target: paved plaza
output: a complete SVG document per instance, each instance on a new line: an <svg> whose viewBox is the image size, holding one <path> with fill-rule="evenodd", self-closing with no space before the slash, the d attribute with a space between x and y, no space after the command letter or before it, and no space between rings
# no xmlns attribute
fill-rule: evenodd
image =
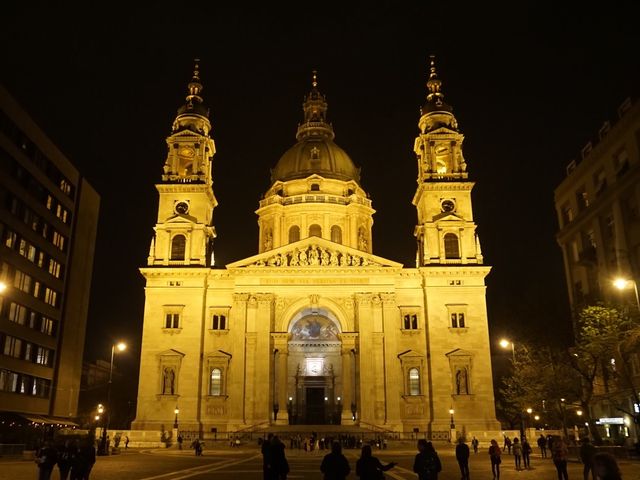
<svg viewBox="0 0 640 480"><path fill-rule="evenodd" d="M91 476L92 480L180 480L185 479L200 480L211 479L256 480L262 478L262 461L258 448L244 447L239 449L205 450L203 457L195 457L190 450L152 450L132 451L108 457L99 457ZM542 459L537 454L532 457L532 470L515 471L512 456L504 455L501 480L553 480L557 478L552 462L548 459ZM289 479L323 479L318 467L325 452L308 452L286 449L291 470ZM387 479L405 480L418 478L411 471L414 452L407 450L388 450L373 452L385 463L393 461L400 463L397 467L385 473ZM0 480L32 480L36 478L36 465L32 462L20 460L0 459ZM451 446L444 445L437 447L444 465L439 480L458 480L460 476ZM472 456L470 464L471 478L475 480L492 480L488 456L485 449ZM622 461L621 466L624 480L640 480L640 461ZM569 479L582 480L582 466L576 462L569 462ZM355 463L359 454L359 450L345 450L353 472L347 477L355 480ZM59 480L57 469L52 476L52 480Z"/></svg>

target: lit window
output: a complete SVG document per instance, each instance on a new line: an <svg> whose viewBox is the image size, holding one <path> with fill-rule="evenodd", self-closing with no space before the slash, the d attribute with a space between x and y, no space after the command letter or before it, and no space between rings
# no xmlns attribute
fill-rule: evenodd
<svg viewBox="0 0 640 480"><path fill-rule="evenodd" d="M45 295L44 299L46 303L55 307L57 304L57 292L53 290L46 286L45 291Z"/></svg>
<svg viewBox="0 0 640 480"><path fill-rule="evenodd" d="M16 269L14 280L14 286L19 289L27 293L31 293L32 282L33 282L31 277L23 272Z"/></svg>
<svg viewBox="0 0 640 480"><path fill-rule="evenodd" d="M34 361L39 364L48 366L50 363L50 350L46 348L39 346L37 348L36 360Z"/></svg>
<svg viewBox="0 0 640 480"><path fill-rule="evenodd" d="M209 394L212 396L218 396L222 395L222 373L221 369L217 368L212 368L210 376L210 389Z"/></svg>
<svg viewBox="0 0 640 480"><path fill-rule="evenodd" d="M24 326L26 319L27 309L23 306L12 302L9 309L9 320Z"/></svg>
<svg viewBox="0 0 640 480"><path fill-rule="evenodd" d="M52 243L61 250L64 250L65 240L64 236L63 236L58 232L54 230L53 233Z"/></svg>
<svg viewBox="0 0 640 480"><path fill-rule="evenodd" d="M408 373L409 391L409 395L420 395L420 374L418 368L411 368Z"/></svg>
<svg viewBox="0 0 640 480"><path fill-rule="evenodd" d="M40 327L40 331L48 335L52 335L54 331L54 321L51 319L46 317L42 317L42 319Z"/></svg>
<svg viewBox="0 0 640 480"><path fill-rule="evenodd" d="M6 336L5 341L3 353L6 355L17 358L20 358L22 354L22 340L11 336Z"/></svg>

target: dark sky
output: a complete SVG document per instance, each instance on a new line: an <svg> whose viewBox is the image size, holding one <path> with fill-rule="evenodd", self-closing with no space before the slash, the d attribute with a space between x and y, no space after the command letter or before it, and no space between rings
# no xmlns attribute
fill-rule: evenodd
<svg viewBox="0 0 640 480"><path fill-rule="evenodd" d="M200 57L205 101L211 107L214 137L218 151L214 159L214 190L220 203L214 215L217 263L226 264L257 252L257 224L254 212L269 183L269 170L294 142L303 96L309 90L311 69L318 68L321 91L327 96L337 141L362 169L362 184L376 207L373 243L376 254L414 266L416 209L411 205L417 168L412 146L417 132L418 108L424 100L428 54L435 53L447 102L452 105L465 137L465 155L473 181L475 214L486 262L494 268L487 281L491 336L568 338L569 317L560 253L554 238L556 223L552 191L564 176L565 166L596 133L627 96L637 97L640 84L638 11L625 4L600 4L597 10L574 10L557 4L490 9L485 2L471 11L463 3L393 2L380 1L334 6L327 2L302 2L300 7L276 9L273 2L227 10L198 7L160 5L108 10L89 2L82 9L57 7L3 7L1 80L99 192L102 202L85 357L108 358L111 339L127 339L134 348L121 362L136 370L144 300L143 281L137 269L145 265L159 198L153 185L159 180L166 152L165 140L190 78L193 57Z"/></svg>

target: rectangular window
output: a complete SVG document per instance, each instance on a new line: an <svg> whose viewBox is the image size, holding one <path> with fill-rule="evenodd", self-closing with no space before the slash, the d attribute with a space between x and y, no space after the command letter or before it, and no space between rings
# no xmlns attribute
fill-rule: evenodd
<svg viewBox="0 0 640 480"><path fill-rule="evenodd" d="M15 232L10 231L6 231L4 241L5 246L6 246L12 250L17 242L17 236Z"/></svg>
<svg viewBox="0 0 640 480"><path fill-rule="evenodd" d="M54 321L51 319L46 317L42 317L40 327L40 331L48 335L53 335L54 333Z"/></svg>
<svg viewBox="0 0 640 480"><path fill-rule="evenodd" d="M580 188L579 188L577 192L576 193L576 199L578 207L578 211L582 211L583 210L589 206L589 202L588 195L584 186Z"/></svg>
<svg viewBox="0 0 640 480"><path fill-rule="evenodd" d="M214 314L212 320L212 329L215 330L225 330L226 328L226 316L224 315L218 314Z"/></svg>
<svg viewBox="0 0 640 480"><path fill-rule="evenodd" d="M210 375L210 389L209 394L212 396L218 396L222 395L222 370L219 368L212 368Z"/></svg>
<svg viewBox="0 0 640 480"><path fill-rule="evenodd" d="M167 313L165 317L165 328L171 328L175 329L180 328L179 326L180 314L178 313Z"/></svg>
<svg viewBox="0 0 640 480"><path fill-rule="evenodd" d="M447 305L450 321L449 327L455 329L461 329L466 328L466 323L467 305Z"/></svg>
<svg viewBox="0 0 640 480"><path fill-rule="evenodd" d="M31 293L32 285L32 279L30 276L19 270L16 269L14 279L14 286L20 290L27 293Z"/></svg>
<svg viewBox="0 0 640 480"><path fill-rule="evenodd" d="M420 395L420 374L418 368L411 368L408 372L408 385L409 395Z"/></svg>
<svg viewBox="0 0 640 480"><path fill-rule="evenodd" d="M65 239L65 237L55 230L54 229L53 234L52 243L61 250L64 251Z"/></svg>
<svg viewBox="0 0 640 480"><path fill-rule="evenodd" d="M596 193L596 196L600 195L607 187L607 182L605 173L604 168L600 168L594 173L593 177L594 189Z"/></svg>
<svg viewBox="0 0 640 480"><path fill-rule="evenodd" d="M49 261L48 272L52 275L57 278L60 278L61 269L61 265L57 261L53 259L49 259Z"/></svg>
<svg viewBox="0 0 640 480"><path fill-rule="evenodd" d="M51 357L51 351L48 349L44 347L38 346L35 361L35 363L42 365L48 366L50 365Z"/></svg>
<svg viewBox="0 0 640 480"><path fill-rule="evenodd" d="M403 315L403 323L402 325L404 330L417 330L418 328L418 315L415 313L408 313Z"/></svg>
<svg viewBox="0 0 640 480"><path fill-rule="evenodd" d="M18 374L14 372L8 370L0 370L0 390L4 391L13 392L17 391L18 379Z"/></svg>
<svg viewBox="0 0 640 480"><path fill-rule="evenodd" d="M22 354L22 340L8 335L5 337L5 341L3 353L6 355L17 358L21 358Z"/></svg>
<svg viewBox="0 0 640 480"><path fill-rule="evenodd" d="M21 325L25 325L27 314L27 310L25 307L14 302L11 302L9 309L9 320Z"/></svg>
<svg viewBox="0 0 640 480"><path fill-rule="evenodd" d="M49 287L45 287L45 292L44 301L50 305L51 305L55 307L57 306L57 292L54 290L49 288Z"/></svg>
<svg viewBox="0 0 640 480"><path fill-rule="evenodd" d="M573 214L573 210L569 204L564 204L561 209L562 215L563 226L567 224L572 221L574 217Z"/></svg>

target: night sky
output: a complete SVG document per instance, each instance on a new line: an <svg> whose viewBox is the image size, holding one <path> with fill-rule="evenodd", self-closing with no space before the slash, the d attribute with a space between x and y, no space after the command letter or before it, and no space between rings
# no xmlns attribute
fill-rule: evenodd
<svg viewBox="0 0 640 480"><path fill-rule="evenodd" d="M412 149L427 78L429 54L435 53L443 90L466 136L464 153L474 188L474 211L486 264L492 265L487 294L492 338L507 334L516 340L530 338L569 342L569 312L560 251L554 237L557 226L552 191L563 178L566 166L597 133L604 120L615 120L616 109L628 95L636 99L640 89L640 39L637 10L605 11L619 4L599 5L598 10L563 10L563 5L511 6L512 10L481 8L467 10L462 3L382 2L334 6L327 2L303 3L301 7L276 9L269 1L258 7L205 10L202 4L139 7L132 1L126 10L108 10L88 2L82 8L4 6L0 45L2 57L0 80L98 191L102 198L85 359L108 358L111 340L126 339L132 346L119 365L137 371L144 302L143 280L137 269L145 265L157 209L155 183L159 181L166 154L165 140L190 80L194 57L200 57L205 102L210 108L217 153L214 159L214 190L220 204L214 214L217 265L223 265L257 253L256 207L269 185L269 170L294 142L303 96L310 90L310 70L318 69L320 91L326 95L337 142L362 169L362 183L376 210L373 237L374 253L414 267L416 211L410 203L416 187L417 164Z"/></svg>

